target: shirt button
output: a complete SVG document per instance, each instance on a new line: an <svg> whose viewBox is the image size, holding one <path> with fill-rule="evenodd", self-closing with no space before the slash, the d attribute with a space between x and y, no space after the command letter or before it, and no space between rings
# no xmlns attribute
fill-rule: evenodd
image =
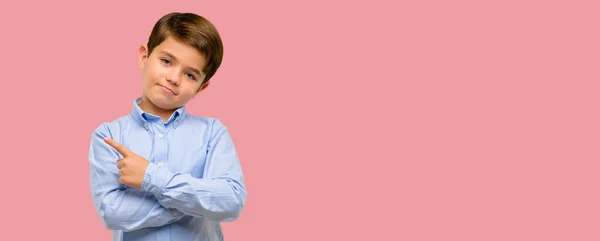
<svg viewBox="0 0 600 241"><path fill-rule="evenodd" d="M158 135L159 139L163 139L163 134L160 134Z"/></svg>
<svg viewBox="0 0 600 241"><path fill-rule="evenodd" d="M163 162L159 162L158 165L160 167L162 167L163 166Z"/></svg>

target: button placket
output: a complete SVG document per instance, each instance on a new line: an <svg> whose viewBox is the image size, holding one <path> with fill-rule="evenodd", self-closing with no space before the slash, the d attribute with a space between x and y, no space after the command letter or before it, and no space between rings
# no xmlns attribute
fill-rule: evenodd
<svg viewBox="0 0 600 241"><path fill-rule="evenodd" d="M156 162L155 162L158 168L166 168L166 164L168 148L167 149L168 144L166 140L166 136L165 132L169 131L167 130L161 125L158 126L154 126L158 128L155 128L154 137L155 142L154 147L154 158Z"/></svg>

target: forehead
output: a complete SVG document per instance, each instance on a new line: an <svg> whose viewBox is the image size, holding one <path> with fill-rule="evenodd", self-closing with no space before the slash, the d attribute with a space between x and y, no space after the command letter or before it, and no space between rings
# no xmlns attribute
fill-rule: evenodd
<svg viewBox="0 0 600 241"><path fill-rule="evenodd" d="M169 36L162 43L155 47L152 54L163 55L165 52L173 55L178 63L190 67L195 68L201 71L205 64L205 59L203 54L193 47L185 43L174 38Z"/></svg>

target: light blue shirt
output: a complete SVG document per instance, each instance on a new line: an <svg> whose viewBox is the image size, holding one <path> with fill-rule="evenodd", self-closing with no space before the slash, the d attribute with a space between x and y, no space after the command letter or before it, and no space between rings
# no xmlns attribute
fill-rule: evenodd
<svg viewBox="0 0 600 241"><path fill-rule="evenodd" d="M170 241L206 241L223 240L220 222L232 221L239 217L246 200L246 191L243 175L237 153L227 128L218 119L191 115L182 107L176 110L167 122L163 122L160 117L143 112L138 105L141 98L137 98L133 104L132 112L111 122L106 122L97 127L92 135L89 155L91 192L94 206L105 227L112 230L112 240L117 241ZM109 137L118 142L136 154L147 159L150 163L147 168L143 182L139 189L129 187L119 182L119 171L116 165L118 159L123 158L116 150L104 142L103 137Z"/></svg>

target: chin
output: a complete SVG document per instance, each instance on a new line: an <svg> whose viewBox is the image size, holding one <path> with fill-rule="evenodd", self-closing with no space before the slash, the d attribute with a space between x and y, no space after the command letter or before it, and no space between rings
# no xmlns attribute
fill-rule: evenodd
<svg viewBox="0 0 600 241"><path fill-rule="evenodd" d="M173 101L166 99L162 96L148 96L148 99L157 107L167 110L176 109L178 104Z"/></svg>

